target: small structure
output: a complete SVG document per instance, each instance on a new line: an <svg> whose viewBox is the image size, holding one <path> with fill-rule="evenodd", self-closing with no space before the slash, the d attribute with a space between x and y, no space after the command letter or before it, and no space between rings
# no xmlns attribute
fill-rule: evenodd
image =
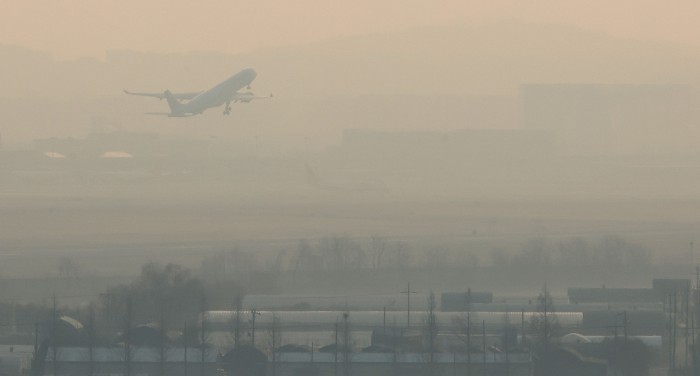
<svg viewBox="0 0 700 376"><path fill-rule="evenodd" d="M535 359L534 364L535 374L540 375L556 375L579 376L608 376L608 360L585 356L577 350L567 347L558 347L545 354L541 355Z"/></svg>
<svg viewBox="0 0 700 376"><path fill-rule="evenodd" d="M235 348L224 355L221 359L221 365L228 375L245 376L264 376L266 371L267 357L265 354L256 348L247 345Z"/></svg>

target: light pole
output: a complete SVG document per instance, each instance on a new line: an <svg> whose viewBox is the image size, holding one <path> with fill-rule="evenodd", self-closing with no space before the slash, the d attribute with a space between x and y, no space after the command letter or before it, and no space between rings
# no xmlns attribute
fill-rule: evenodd
<svg viewBox="0 0 700 376"><path fill-rule="evenodd" d="M251 343L252 347L255 347L255 328L256 316L261 315L261 313L255 309L253 309L251 310L252 320L251 318L252 326L252 334Z"/></svg>
<svg viewBox="0 0 700 376"><path fill-rule="evenodd" d="M410 328L410 298L411 294L415 294L416 292L417 291L412 291L410 287L410 282L409 282L405 291L401 291L401 293L405 293L407 296L407 328Z"/></svg>

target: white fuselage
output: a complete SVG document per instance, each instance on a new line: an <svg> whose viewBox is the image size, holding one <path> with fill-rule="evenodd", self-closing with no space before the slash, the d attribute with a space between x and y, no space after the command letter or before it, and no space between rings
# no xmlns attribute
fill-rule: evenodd
<svg viewBox="0 0 700 376"><path fill-rule="evenodd" d="M234 75L210 89L199 94L187 102L180 105L177 112L173 111L172 116L182 116L192 114L199 114L209 108L216 107L226 103L230 103L236 94L238 90L248 86L256 78L257 74L254 69L245 69Z"/></svg>

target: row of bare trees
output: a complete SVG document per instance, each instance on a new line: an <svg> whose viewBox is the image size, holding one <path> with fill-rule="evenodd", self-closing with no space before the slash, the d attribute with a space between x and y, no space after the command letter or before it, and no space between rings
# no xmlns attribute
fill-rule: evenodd
<svg viewBox="0 0 700 376"><path fill-rule="evenodd" d="M255 278L255 272L322 272L368 270L387 270L440 269L460 267L474 268L482 265L498 267L520 266L533 267L567 266L616 268L623 267L649 267L653 261L652 252L643 246L613 235L592 239L577 237L561 240L538 238L529 239L510 249L498 248L483 250L446 248L439 245L421 246L402 240L393 240L379 235L363 238L336 235L313 240L302 239L297 242L295 249L264 253L235 249L218 252L205 258L202 264L205 276L224 278L233 276L240 281L247 281ZM477 256L480 251L485 260Z"/></svg>
<svg viewBox="0 0 700 376"><path fill-rule="evenodd" d="M345 270L395 268L405 268L411 265L413 255L407 242L399 241L390 241L383 237L375 236L362 240L358 240L343 236L333 236L320 239L314 242L305 239L299 241L293 263L293 271Z"/></svg>
<svg viewBox="0 0 700 376"><path fill-rule="evenodd" d="M596 267L606 268L633 267L647 267L651 265L653 260L651 251L642 245L630 242L619 236L610 235L594 240L579 237L558 241L549 241L544 238L531 239L521 244L516 251L508 251L501 249L495 249L490 252L491 264L498 267L505 267L513 265L537 267L559 266Z"/></svg>

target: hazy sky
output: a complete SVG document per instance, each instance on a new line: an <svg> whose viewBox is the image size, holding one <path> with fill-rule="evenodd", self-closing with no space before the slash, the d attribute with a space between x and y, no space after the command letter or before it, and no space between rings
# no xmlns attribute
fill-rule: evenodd
<svg viewBox="0 0 700 376"><path fill-rule="evenodd" d="M620 36L638 39L672 41L700 46L700 23L695 20L700 11L700 0L673 0L666 2L647 0L434 0L356 0L350 1L304 0L289 1L279 0L204 0L195 2L190 0L147 1L127 0L1 0L0 5L0 43L50 51L56 58L69 59L86 56L103 57L106 50L129 49L140 51L179 52L206 50L233 53L280 45L310 42L340 36L394 31L419 26L462 23L482 23L506 19L576 25Z"/></svg>

